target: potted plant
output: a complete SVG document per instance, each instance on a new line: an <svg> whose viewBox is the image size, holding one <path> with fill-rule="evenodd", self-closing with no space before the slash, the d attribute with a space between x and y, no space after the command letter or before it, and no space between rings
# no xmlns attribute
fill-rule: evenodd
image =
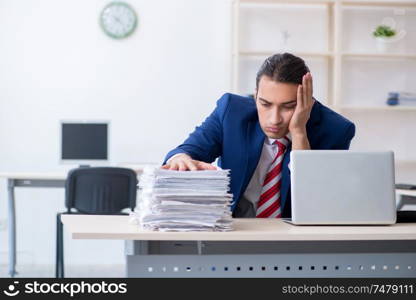
<svg viewBox="0 0 416 300"><path fill-rule="evenodd" d="M377 49L380 51L385 52L388 50L392 48L393 43L397 41L398 40L394 38L396 35L396 31L392 28L390 26L384 25L378 25L373 34L377 42Z"/></svg>

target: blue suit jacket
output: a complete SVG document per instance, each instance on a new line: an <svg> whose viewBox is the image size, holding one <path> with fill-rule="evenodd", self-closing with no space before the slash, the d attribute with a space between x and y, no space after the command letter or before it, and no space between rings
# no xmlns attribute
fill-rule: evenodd
<svg viewBox="0 0 416 300"><path fill-rule="evenodd" d="M220 98L215 109L200 126L196 128L182 144L168 153L163 164L172 156L178 153L186 153L196 160L212 163L219 157L218 165L222 168L231 170L231 191L233 195L233 202L231 208L234 211L250 180L257 166L263 146L265 135L260 126L256 107L254 99L227 93ZM311 149L348 149L355 132L355 127L353 123L315 100L311 113L310 118L306 125L307 133ZM290 157L291 146L290 144L284 156L283 162L281 192L282 217L290 217L291 213L290 196L290 176L288 165Z"/></svg>

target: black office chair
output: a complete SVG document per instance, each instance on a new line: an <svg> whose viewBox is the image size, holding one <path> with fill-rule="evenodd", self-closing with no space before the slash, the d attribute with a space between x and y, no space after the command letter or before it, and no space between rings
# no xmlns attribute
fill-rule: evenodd
<svg viewBox="0 0 416 300"><path fill-rule="evenodd" d="M56 249L56 278L64 278L64 263L63 224L60 218L62 214L97 214L112 215L123 214L121 211L126 208L134 209L136 203L137 177L136 173L132 169L109 167L88 167L71 170L68 175L66 181L66 195L65 204L68 211L57 214Z"/></svg>

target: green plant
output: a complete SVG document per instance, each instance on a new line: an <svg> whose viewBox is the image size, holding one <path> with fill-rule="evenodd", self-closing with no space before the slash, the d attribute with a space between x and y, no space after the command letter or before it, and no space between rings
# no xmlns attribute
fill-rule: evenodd
<svg viewBox="0 0 416 300"><path fill-rule="evenodd" d="M373 33L374 36L377 37L391 37L395 35L396 33L396 31L390 27L385 25L379 25Z"/></svg>

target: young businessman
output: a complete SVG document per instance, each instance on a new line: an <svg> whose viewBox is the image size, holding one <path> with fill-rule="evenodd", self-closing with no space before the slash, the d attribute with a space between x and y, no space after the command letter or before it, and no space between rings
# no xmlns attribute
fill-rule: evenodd
<svg viewBox="0 0 416 300"><path fill-rule="evenodd" d="M231 191L233 195L232 211L234 217L258 217L267 218L291 217L290 186L290 169L289 162L291 150L310 149L348 149L355 132L355 125L313 98L312 77L304 61L300 58L288 53L272 55L262 65L257 74L256 81L255 99L226 93L218 100L216 108L198 128L179 146L167 154L162 168L174 170L192 170L215 169L210 163L219 157L218 165L224 169L231 169Z"/></svg>

